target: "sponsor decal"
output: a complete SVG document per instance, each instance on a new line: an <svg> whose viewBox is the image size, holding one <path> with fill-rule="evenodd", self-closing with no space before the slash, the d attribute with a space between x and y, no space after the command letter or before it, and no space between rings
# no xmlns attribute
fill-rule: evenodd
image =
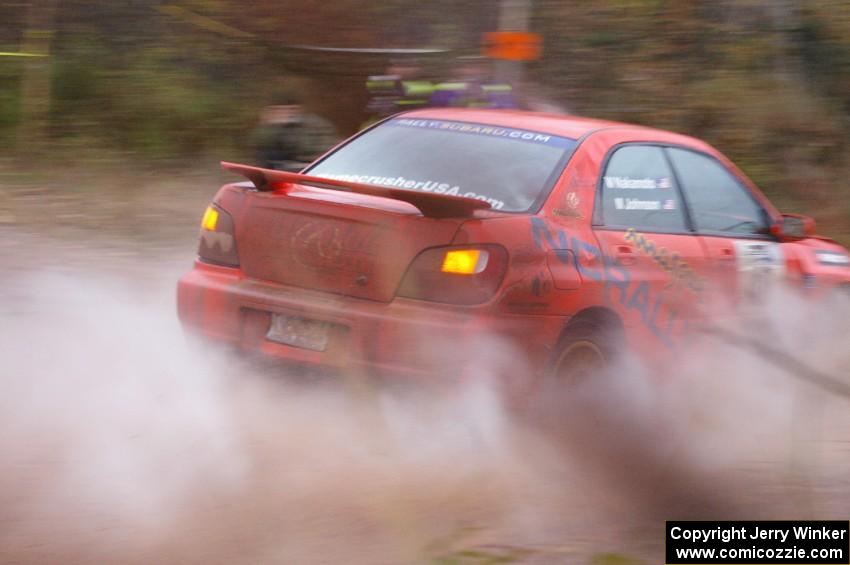
<svg viewBox="0 0 850 565"><path fill-rule="evenodd" d="M816 250L815 253L819 263L823 265L845 267L850 265L850 256L844 253L828 250Z"/></svg>
<svg viewBox="0 0 850 565"><path fill-rule="evenodd" d="M641 322L662 344L671 349L675 348L674 335L687 333L689 325L687 318L680 318L676 309L663 294L657 293L653 296L649 283L644 280L633 280L630 272L612 258L604 254L601 248L594 243L569 235L561 229L552 230L544 220L532 216L531 221L532 240L539 249L554 251L558 260L566 263L572 261L584 281L602 283L606 300L627 310L636 312ZM672 256L668 259L678 266L678 272L686 272L682 262ZM651 242L647 242L645 247L649 248Z"/></svg>
<svg viewBox="0 0 850 565"><path fill-rule="evenodd" d="M624 235L624 241L631 243L640 251L649 257L661 268L670 275L672 279L671 286L681 285L698 295L702 293L706 285L705 280L694 273L691 267L674 252L670 252L664 247L657 246L655 242L633 228L629 228Z"/></svg>
<svg viewBox="0 0 850 565"><path fill-rule="evenodd" d="M359 174L320 174L319 177L350 182L413 190L438 194L471 198L488 202L492 208L497 210L503 208L504 201L488 197L472 191L464 191L460 186L432 180L420 181L398 176L393 177Z"/></svg>
<svg viewBox="0 0 850 565"><path fill-rule="evenodd" d="M760 241L736 240L734 244L738 271L738 282L739 294L746 302L759 303L765 301L766 291L773 287L778 279L782 278L785 273L785 261L781 246L777 243Z"/></svg>
<svg viewBox="0 0 850 565"><path fill-rule="evenodd" d="M568 209L553 209L552 212L553 215L572 219L582 219L584 216L580 210Z"/></svg>
<svg viewBox="0 0 850 565"><path fill-rule="evenodd" d="M509 139L520 141L565 148L572 147L575 142L570 139L554 135L525 130L474 123L424 119L401 118L388 121L386 125L434 130L448 131Z"/></svg>
<svg viewBox="0 0 850 565"><path fill-rule="evenodd" d="M553 209L553 215L574 219L580 219L585 217L580 209L581 202L577 192L571 191L566 193L564 204L565 204L565 208L561 209Z"/></svg>

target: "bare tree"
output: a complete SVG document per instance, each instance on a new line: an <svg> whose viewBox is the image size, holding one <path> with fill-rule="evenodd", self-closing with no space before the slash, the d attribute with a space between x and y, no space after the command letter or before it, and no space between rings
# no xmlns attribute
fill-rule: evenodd
<svg viewBox="0 0 850 565"><path fill-rule="evenodd" d="M22 37L20 51L28 55L25 61L21 78L21 115L18 140L19 148L29 154L40 151L45 142L51 99L51 63L50 56L58 0L30 0L25 29Z"/></svg>

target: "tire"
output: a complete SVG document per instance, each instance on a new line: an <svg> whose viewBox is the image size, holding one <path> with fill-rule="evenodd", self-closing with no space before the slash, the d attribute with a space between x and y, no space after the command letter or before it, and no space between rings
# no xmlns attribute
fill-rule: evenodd
<svg viewBox="0 0 850 565"><path fill-rule="evenodd" d="M549 376L558 386L573 386L604 373L612 368L621 349L621 332L607 328L590 321L579 321L569 325L557 345L548 370Z"/></svg>

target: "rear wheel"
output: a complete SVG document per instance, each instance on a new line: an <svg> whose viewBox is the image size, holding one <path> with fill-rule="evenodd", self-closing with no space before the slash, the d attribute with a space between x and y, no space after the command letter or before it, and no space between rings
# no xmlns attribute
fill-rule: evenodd
<svg viewBox="0 0 850 565"><path fill-rule="evenodd" d="M618 337L616 332L589 321L580 321L567 328L565 333L558 343L549 371L550 375L560 385L575 385L608 370L613 364L618 348L616 344Z"/></svg>
<svg viewBox="0 0 850 565"><path fill-rule="evenodd" d="M598 421L605 411L600 409L600 403L612 382L607 377L614 366L622 349L621 345L623 333L618 320L602 320L595 318L574 319L564 330L554 348L543 376L535 390L534 399L525 412L533 424L543 430L560 434L566 430L571 430L582 440L586 426Z"/></svg>

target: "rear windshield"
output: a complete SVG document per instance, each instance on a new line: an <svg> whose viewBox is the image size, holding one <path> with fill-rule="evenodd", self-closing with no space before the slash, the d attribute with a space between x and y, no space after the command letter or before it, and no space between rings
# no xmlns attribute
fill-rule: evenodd
<svg viewBox="0 0 850 565"><path fill-rule="evenodd" d="M349 142L310 169L307 173L320 177L410 190L474 198L490 202L492 209L509 212L525 212L549 191L576 144L576 140L538 132L466 122L404 118L397 118L388 121Z"/></svg>

